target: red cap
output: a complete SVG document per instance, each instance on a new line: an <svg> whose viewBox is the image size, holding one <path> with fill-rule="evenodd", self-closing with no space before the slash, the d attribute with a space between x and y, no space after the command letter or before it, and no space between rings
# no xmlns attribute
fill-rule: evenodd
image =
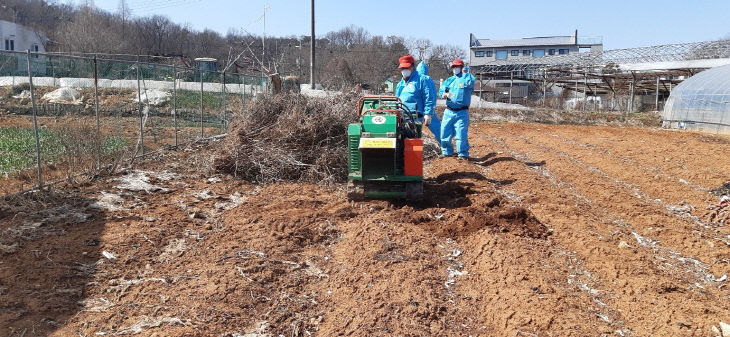
<svg viewBox="0 0 730 337"><path fill-rule="evenodd" d="M452 61L451 65L452 69L454 67L464 67L464 64L463 60L459 59L456 59Z"/></svg>
<svg viewBox="0 0 730 337"><path fill-rule="evenodd" d="M406 56L403 56L398 59L399 63L399 69L409 68L409 67L413 66L414 62L414 60L413 56L409 55L404 55Z"/></svg>

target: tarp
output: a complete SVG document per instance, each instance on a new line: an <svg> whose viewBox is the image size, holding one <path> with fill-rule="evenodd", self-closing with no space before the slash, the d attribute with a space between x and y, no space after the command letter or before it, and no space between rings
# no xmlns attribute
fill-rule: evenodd
<svg viewBox="0 0 730 337"><path fill-rule="evenodd" d="M171 93L155 89L147 89L141 93L141 99L142 103L147 103L151 105L156 106L161 105L167 102L171 99ZM137 96L132 101L137 102L138 101Z"/></svg>
<svg viewBox="0 0 730 337"><path fill-rule="evenodd" d="M60 88L46 94L41 98L51 103L74 104L81 104L80 94L75 89L71 88Z"/></svg>

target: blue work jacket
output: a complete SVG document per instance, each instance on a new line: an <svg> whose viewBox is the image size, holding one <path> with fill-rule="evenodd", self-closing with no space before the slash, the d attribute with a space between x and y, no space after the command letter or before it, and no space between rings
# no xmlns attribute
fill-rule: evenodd
<svg viewBox="0 0 730 337"><path fill-rule="evenodd" d="M444 81L439 90L439 97L442 97L447 87L449 90L450 96L446 103L447 107L452 110L460 110L470 107L471 97L474 90L475 78L472 74L463 72L457 75L453 75Z"/></svg>
<svg viewBox="0 0 730 337"><path fill-rule="evenodd" d="M418 112L418 115L432 115L435 111L434 109L436 101L436 97L435 86L432 80L428 76L420 74L417 70L414 70L407 80L403 79L397 85L395 93L403 102L410 109L414 112Z"/></svg>

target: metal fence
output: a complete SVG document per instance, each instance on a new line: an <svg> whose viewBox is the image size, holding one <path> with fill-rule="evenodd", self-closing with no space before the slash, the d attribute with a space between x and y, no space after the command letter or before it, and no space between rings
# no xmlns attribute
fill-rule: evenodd
<svg viewBox="0 0 730 337"><path fill-rule="evenodd" d="M45 185L102 169L122 165L136 158L170 146L176 146L205 137L215 136L226 132L234 115L245 112L247 103L257 94L266 91L269 85L267 77L207 71L172 65L41 53L0 51L0 187L0 195L40 188Z"/></svg>

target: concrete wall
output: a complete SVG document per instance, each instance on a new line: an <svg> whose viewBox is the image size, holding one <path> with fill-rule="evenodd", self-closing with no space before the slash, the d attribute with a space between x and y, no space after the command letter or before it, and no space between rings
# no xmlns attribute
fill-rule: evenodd
<svg viewBox="0 0 730 337"><path fill-rule="evenodd" d="M64 78L42 77L34 77L33 82L35 86L67 87L78 88L94 88L94 83L93 79L85 78ZM137 89L137 80L119 80L99 79L98 84L100 88ZM244 88L246 93L261 92L265 89L262 85L240 84L226 84L226 92L231 93L241 93ZM161 81L145 80L142 84L143 88L173 91L173 81ZM28 77L22 76L0 76L0 86L12 86L25 83L28 83ZM200 82L184 82L177 79L177 89L181 90L200 91ZM203 91L208 92L222 92L223 86L221 83L215 83L203 82Z"/></svg>

